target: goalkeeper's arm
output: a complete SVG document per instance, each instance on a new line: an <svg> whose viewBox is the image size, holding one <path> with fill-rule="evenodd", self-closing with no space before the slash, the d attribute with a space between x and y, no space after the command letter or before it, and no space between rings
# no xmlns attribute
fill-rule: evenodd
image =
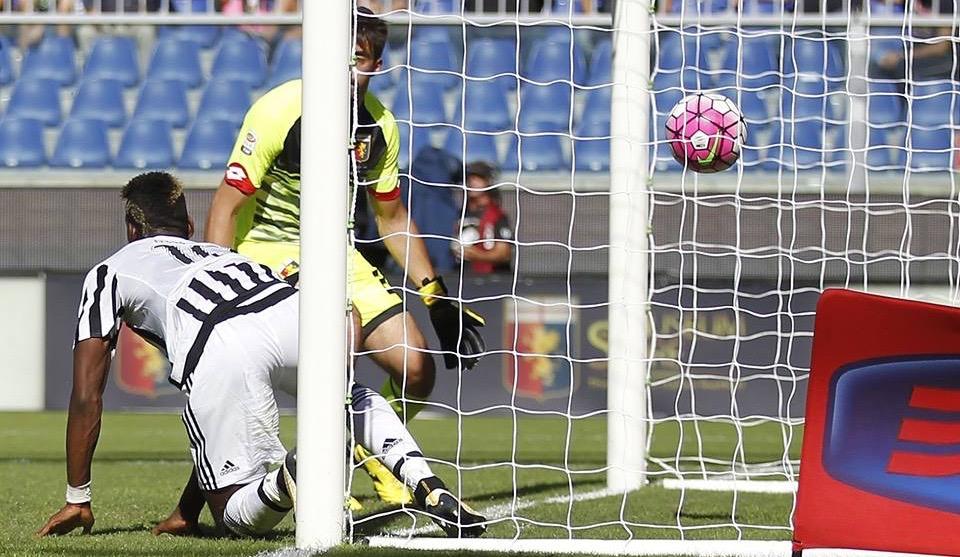
<svg viewBox="0 0 960 557"><path fill-rule="evenodd" d="M430 261L426 247L414 222L409 217L407 210L398 197L391 199L373 196L373 201L378 229L387 248L393 257L406 271L409 278L418 289L422 299L429 309L431 320L444 352L445 366L449 369L456 367L471 369L477 362L485 346L478 329L485 324L483 318L474 311L461 307L459 303L450 299L443 281L436 273ZM463 359L458 359L458 353Z"/></svg>

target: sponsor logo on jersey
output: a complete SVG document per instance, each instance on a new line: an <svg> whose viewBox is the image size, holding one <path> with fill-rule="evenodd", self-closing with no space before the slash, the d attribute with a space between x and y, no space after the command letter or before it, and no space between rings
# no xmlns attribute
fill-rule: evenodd
<svg viewBox="0 0 960 557"><path fill-rule="evenodd" d="M252 155L253 151L258 140L257 135L252 131L248 131L245 136L244 141L241 146L241 152L248 156Z"/></svg>
<svg viewBox="0 0 960 557"><path fill-rule="evenodd" d="M960 492L957 488L960 474L960 356L926 357L860 362L840 370L832 380L828 402L823 455L824 468L835 480L886 498L953 513L960 514Z"/></svg>
<svg viewBox="0 0 960 557"><path fill-rule="evenodd" d="M396 438L386 438L383 443L381 450L381 454L385 454L391 449L397 445L401 440Z"/></svg>
<svg viewBox="0 0 960 557"><path fill-rule="evenodd" d="M357 138L354 147L354 154L356 162L361 163L365 163L369 160L372 140L372 135L364 135Z"/></svg>
<svg viewBox="0 0 960 557"><path fill-rule="evenodd" d="M537 297L534 304L523 304L515 313L512 300L505 307L504 346L516 348L517 358L512 354L505 355L502 381L504 388L511 393L515 387L517 396L539 400L566 397L579 388L579 376L568 357L577 353L577 349L568 345L568 325L570 340L575 343L579 337L577 329L579 317L576 311L571 315L566 307L559 305L569 303L567 298Z"/></svg>
<svg viewBox="0 0 960 557"><path fill-rule="evenodd" d="M219 475L222 477L230 473L238 471L240 468L229 460L226 460L220 470Z"/></svg>

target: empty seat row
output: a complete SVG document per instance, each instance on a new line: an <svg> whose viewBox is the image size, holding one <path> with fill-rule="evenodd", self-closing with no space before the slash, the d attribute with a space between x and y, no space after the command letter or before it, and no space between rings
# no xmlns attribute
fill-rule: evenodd
<svg viewBox="0 0 960 557"><path fill-rule="evenodd" d="M442 149L459 159L470 161L482 160L495 163L505 170L546 171L568 170L573 163L578 170L604 171L609 169L609 141L607 137L588 138L572 140L569 136L558 134L520 135L514 133L490 134L463 132L457 129L451 129L446 134L442 143ZM423 148L434 145L429 128L417 126L400 125L401 139L400 166L405 169Z"/></svg>
<svg viewBox="0 0 960 557"><path fill-rule="evenodd" d="M594 48L589 64L583 47L566 33L553 33L533 45L525 58L521 57L515 39L483 38L468 43L464 65L453 49L439 43L415 39L408 44L402 56L385 56L385 71L374 80L375 87L384 90L396 85L403 86L406 82L406 74L401 70L408 67L417 70L412 79L421 82L426 86L437 86L447 90L461 82L460 74L473 78L488 78L499 76L507 79L496 79L505 88L516 89L517 76L533 82L571 81L578 85L595 85L611 82L611 43L609 39L600 40ZM392 57L396 65L389 63Z"/></svg>
<svg viewBox="0 0 960 557"><path fill-rule="evenodd" d="M122 168L166 168L174 166L175 161L180 168L207 169L223 169L233 146L237 128L232 122L206 119L197 121L188 134L179 161L175 157L170 124L166 122L146 119L134 119L125 130L115 157L111 155L106 124L98 120L75 118L68 120L60 131L52 157L47 158L43 137L43 125L36 120L7 117L0 122L0 164L9 167L34 167L48 164L55 167L74 168L100 168L111 166Z"/></svg>
<svg viewBox="0 0 960 557"><path fill-rule="evenodd" d="M274 64L268 69L266 54L257 41L243 34L238 34L229 41L223 41L214 59L210 72L212 80L229 80L244 83L250 88L259 88L267 83L276 84L299 74L303 47L298 40L286 40L279 46ZM129 88L140 81L141 73L137 57L136 43L132 38L123 36L110 36L97 39L84 63L83 79L114 79ZM77 80L76 53L73 41L67 37L50 36L27 51L19 78L51 80L61 86L73 85ZM199 47L196 43L173 39L160 39L157 43L147 70L147 79L163 79L180 81L190 88L197 88L206 81L201 63ZM0 84L7 84L14 80L8 47L0 50Z"/></svg>
<svg viewBox="0 0 960 557"><path fill-rule="evenodd" d="M540 85L526 83L519 89L519 112L516 118L508 106L507 97L517 93L505 93L496 83L480 82L468 82L461 97L455 96L453 115L449 118L443 93L436 88L422 86L397 89L390 108L398 120L422 124L450 123L460 125L471 131L505 131L518 128L520 132L561 132L570 130L573 111L574 88L564 83ZM586 99L582 120L610 120L611 87L601 87L583 92Z"/></svg>
<svg viewBox="0 0 960 557"><path fill-rule="evenodd" d="M93 79L82 82L77 89L73 102L70 117L99 120L111 127L122 127L128 120L122 83L111 79ZM133 118L161 120L177 128L186 127L191 120L186 89L182 82L170 80L149 80L143 85L133 112ZM20 79L14 89L6 112L8 116L37 120L48 127L61 124L62 112L59 89L56 84L48 80ZM211 81L203 92L197 113L200 118L224 120L239 126L251 102L251 95L244 83L232 81Z"/></svg>

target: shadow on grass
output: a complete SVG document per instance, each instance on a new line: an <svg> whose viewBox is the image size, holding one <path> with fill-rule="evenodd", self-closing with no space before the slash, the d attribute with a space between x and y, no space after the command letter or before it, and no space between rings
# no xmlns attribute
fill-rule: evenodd
<svg viewBox="0 0 960 557"><path fill-rule="evenodd" d="M355 539L381 534L385 528L402 516L411 516L411 511L404 511L402 507L393 505L367 513L354 515L354 522L363 522L354 526L354 535ZM515 491L518 500L535 496L542 493L569 487L567 482L548 482L519 488ZM500 500L511 500L514 495L514 489L483 493L469 497L467 502L490 502ZM578 488L587 487L605 482L603 478L578 480L575 485ZM483 508L477 508L478 511L483 512Z"/></svg>

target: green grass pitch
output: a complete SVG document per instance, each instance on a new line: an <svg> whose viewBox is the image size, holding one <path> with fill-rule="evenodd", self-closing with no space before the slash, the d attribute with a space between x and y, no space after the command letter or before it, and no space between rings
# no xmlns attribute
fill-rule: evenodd
<svg viewBox="0 0 960 557"><path fill-rule="evenodd" d="M459 422L455 419L418 419L410 426L429 458L460 463L461 471L448 464L434 463L434 469L454 489L459 485L467 500L478 510L504 510L516 498L522 520L504 520L489 527L487 537L562 538L573 537L623 539L630 537L679 539L682 528L685 539L729 539L738 535L730 513L735 507L735 521L744 539L789 539L788 523L793 499L790 495L738 494L689 491L683 494L653 485L631 494L624 502L619 496L569 501L570 489L576 496L603 488L604 474L593 471L604 466L606 446L604 420L595 418L570 422L562 418L529 418L518 421L515 445L512 419L475 417ZM0 413L0 499L6 508L0 526L0 555L140 555L157 556L202 555L250 555L294 545L293 522L288 516L272 538L261 540L155 537L148 530L172 509L190 469L184 431L177 415L107 413L93 469L95 527L93 536L72 535L38 540L32 534L62 505L65 481L64 446L65 413L42 413ZM412 528L414 520L409 514L382 506L373 497L369 480L361 474L354 475L353 491L366 508L356 515L353 528L356 538ZM738 451L736 429L728 423L700 424L699 438L688 423L683 429L682 455L695 455L700 450L709 457L728 462ZM747 462L777 461L784 452L781 427L767 424L743 429ZM669 422L655 429L652 456L670 460L676 456L680 426ZM329 552L336 555L415 555L355 545ZM292 445L295 435L293 418L282 419L284 442ZM430 523L421 516L415 524L420 536L438 536L440 531L423 528ZM797 427L789 454L797 459L800 435ZM785 526L774 530L749 527L766 524ZM630 524L626 527L618 523L621 516Z"/></svg>

